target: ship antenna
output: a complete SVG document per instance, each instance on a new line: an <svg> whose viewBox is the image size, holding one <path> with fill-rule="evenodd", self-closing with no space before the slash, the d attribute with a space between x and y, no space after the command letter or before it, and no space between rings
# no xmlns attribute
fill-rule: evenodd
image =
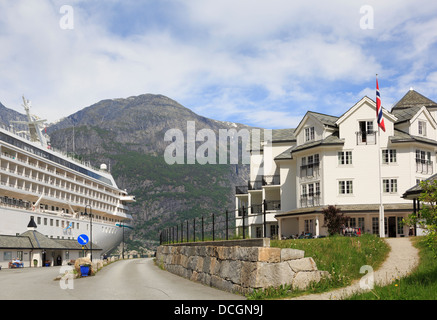
<svg viewBox="0 0 437 320"><path fill-rule="evenodd" d="M24 94L22 97L23 103L22 107L23 106L26 112L27 117L27 121L11 121L11 122L19 124L24 124L28 126L30 136L30 140L34 142L40 142L43 147L47 146L47 141L46 139L43 135L41 131L40 125L47 121L48 120L37 120L32 117L30 113L30 109L31 103L29 100L25 99Z"/></svg>

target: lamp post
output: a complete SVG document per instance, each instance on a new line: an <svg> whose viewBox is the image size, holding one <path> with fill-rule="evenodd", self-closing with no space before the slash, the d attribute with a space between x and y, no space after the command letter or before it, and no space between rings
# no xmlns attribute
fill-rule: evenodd
<svg viewBox="0 0 437 320"><path fill-rule="evenodd" d="M115 225L122 228L122 259L124 259L124 244L125 246L124 239L124 228L134 229L132 227L125 225L120 222Z"/></svg>
<svg viewBox="0 0 437 320"><path fill-rule="evenodd" d="M89 216L90 218L90 244L91 258L91 262L93 258L92 255L92 245L93 241L92 234L92 209L90 205L89 204L85 206L85 212L83 214L84 216L88 216L87 209L88 206L90 210Z"/></svg>

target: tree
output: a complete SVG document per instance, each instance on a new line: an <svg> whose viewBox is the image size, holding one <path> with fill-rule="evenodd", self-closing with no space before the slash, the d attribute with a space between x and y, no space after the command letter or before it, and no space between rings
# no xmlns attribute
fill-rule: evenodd
<svg viewBox="0 0 437 320"><path fill-rule="evenodd" d="M407 219L404 219L404 223L410 226L414 226L415 225L425 230L426 236L426 240L428 245L433 252L436 259L437 257L437 180L431 181L428 180L420 182L420 186L422 191L418 198L421 203L421 208L418 215L413 213L409 215Z"/></svg>
<svg viewBox="0 0 437 320"><path fill-rule="evenodd" d="M332 235L340 233L342 226L344 226L350 218L342 213L340 208L335 207L337 206L329 205L328 207L323 209L324 219L324 223L325 221L324 227L327 227L329 235Z"/></svg>

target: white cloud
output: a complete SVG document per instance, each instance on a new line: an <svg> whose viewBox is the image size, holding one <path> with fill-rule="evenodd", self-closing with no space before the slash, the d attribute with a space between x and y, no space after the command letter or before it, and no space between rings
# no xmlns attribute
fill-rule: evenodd
<svg viewBox="0 0 437 320"><path fill-rule="evenodd" d="M59 27L61 0L31 2L7 0L0 3L0 24L0 67L2 74L0 81L0 102L21 112L21 94L33 100L34 112L47 117L52 121L68 115L102 99L125 97L145 93L165 94L204 116L226 121L242 122L263 127L288 127L307 111L311 110L339 115L361 98L361 94L373 87L375 72L386 82L386 99L400 99L407 89L417 83L430 94L437 95L437 91L429 83L435 84L435 67L436 21L430 13L435 11L437 4L429 4L423 1L367 1L374 9L374 30L360 30L360 8L363 4L352 1L220 0L169 1L167 7L180 10L162 18L164 24L142 29L136 25L133 33L118 33L114 18L119 13L109 10L118 1L69 1L74 10L74 30L63 30ZM127 1L122 3L135 11L135 6L149 6L152 11L155 1L141 2ZM160 21L158 11L155 23ZM130 18L120 15L119 20Z"/></svg>

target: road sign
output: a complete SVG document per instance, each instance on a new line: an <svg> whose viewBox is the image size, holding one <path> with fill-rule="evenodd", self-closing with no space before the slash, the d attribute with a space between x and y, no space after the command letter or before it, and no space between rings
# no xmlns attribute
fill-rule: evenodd
<svg viewBox="0 0 437 320"><path fill-rule="evenodd" d="M83 234L82 234L80 235L79 235L77 240L80 245L86 245L89 241L89 239L87 235Z"/></svg>

